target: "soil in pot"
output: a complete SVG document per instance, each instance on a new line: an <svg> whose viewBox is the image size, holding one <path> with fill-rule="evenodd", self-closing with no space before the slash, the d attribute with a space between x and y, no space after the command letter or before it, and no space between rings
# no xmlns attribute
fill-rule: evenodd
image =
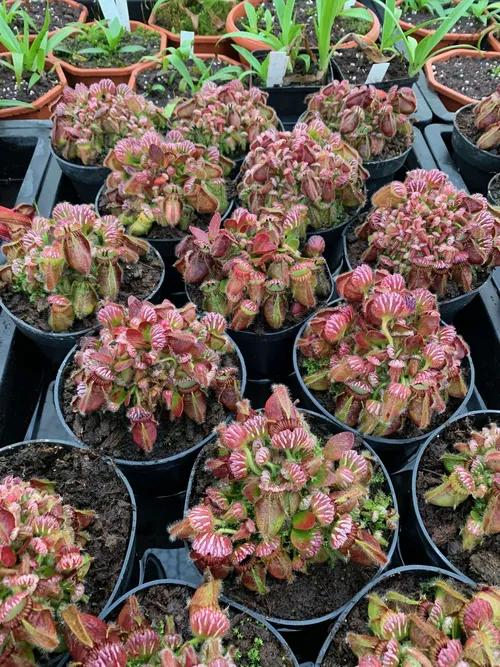
<svg viewBox="0 0 500 667"><path fill-rule="evenodd" d="M74 412L71 402L75 394L75 385L70 375L77 368L72 360L66 368L62 381L61 409L66 422L77 438L87 446L101 454L132 461L149 461L170 457L188 450L212 433L215 427L226 419L229 413L216 399L212 392L207 403L207 414L204 424L198 424L184 416L170 423L167 411L155 415L159 422L157 439L151 452L145 452L134 443L130 430L129 420L126 416L126 408L122 407L118 412L94 412L85 416ZM236 353L221 355L221 367L235 367L239 369L238 377L241 382L241 372L239 359Z"/></svg>
<svg viewBox="0 0 500 667"><path fill-rule="evenodd" d="M232 8L234 3L227 0L217 0L209 5L209 9L199 0L181 0L177 2L165 2L156 9L154 16L155 20L155 24L172 32L178 34L182 31L194 31L196 35L206 36L213 35L223 35L226 31L225 26L227 15ZM198 17L198 27L194 29L193 22L189 16L188 11ZM213 17L219 19L214 21Z"/></svg>
<svg viewBox="0 0 500 667"><path fill-rule="evenodd" d="M358 238L354 232L355 227L362 221L359 221L348 230L346 238L347 251L349 261L353 269L364 263L368 263L370 266L375 267L375 263L366 262L362 260L362 255L368 247L367 240ZM489 278L490 272L487 268L479 266L474 266L473 273L472 290L479 288ZM438 297L438 303L452 299L459 296L462 296L467 293L459 287L455 281L449 280L447 284L447 289L445 297Z"/></svg>
<svg viewBox="0 0 500 667"><path fill-rule="evenodd" d="M423 436L431 432L436 429L448 420L458 409L465 400L462 398L456 398L450 397L447 402L445 411L440 414L434 412L429 425L426 429L420 429L409 419L406 420L402 428L391 435L384 437L389 441L392 439L409 439ZM307 389L310 393L321 405L327 412L333 416L335 411L335 396L328 391L318 391ZM297 352L297 360L302 379L318 366L317 362L309 360L303 356L300 352ZM470 381L470 367L466 361L463 367L463 377L468 388ZM311 365L308 370L309 363Z"/></svg>
<svg viewBox="0 0 500 667"><path fill-rule="evenodd" d="M479 34L488 27L482 21L474 16L462 16L450 31L450 33L458 34ZM405 11L402 5L401 7L403 10L400 20L415 26L417 26L425 22L430 21L438 16L426 10L411 10ZM435 24L427 24L424 29L431 31L439 27L440 22L437 20Z"/></svg>
<svg viewBox="0 0 500 667"><path fill-rule="evenodd" d="M288 653L277 639L264 625L243 613L230 608L229 613L231 628L223 640L224 646L233 646L239 650L241 656L238 660L239 667L292 667L293 663ZM137 596L141 609L149 623L155 628L165 621L165 615L173 615L176 629L185 639L191 636L188 611L188 605L194 590L185 586L171 585L166 586L158 585L138 592ZM118 609L112 616L112 620L116 620L118 613Z"/></svg>
<svg viewBox="0 0 500 667"><path fill-rule="evenodd" d="M83 9L83 5L74 6L58 0L53 0L49 5L50 20L49 29L51 31L59 30L70 23L77 22ZM44 25L46 2L38 0L31 0L28 2L23 2L21 7L28 15L35 25L35 28L30 27L30 34L36 34ZM23 21L16 17L10 27L16 34L19 30L23 30Z"/></svg>
<svg viewBox="0 0 500 667"><path fill-rule="evenodd" d="M55 489L63 498L65 502L79 509L92 509L98 514L87 530L90 536L86 550L93 558L85 583L85 592L89 597L89 602L83 606L85 612L98 615L106 604L117 582L127 552L132 520L132 508L125 486L112 467L94 455L74 448L68 449L50 443L40 443L25 446L7 454L0 451L0 477L16 475L28 480L33 477L55 481Z"/></svg>
<svg viewBox="0 0 500 667"><path fill-rule="evenodd" d="M297 0L295 6L296 22L305 26L305 36L310 47L317 47L317 40L314 25L314 21L316 14L316 7L315 0ZM335 45L341 38L350 33L354 33L362 36L368 33L372 26L371 21L349 17L338 17L334 23L331 34L331 43ZM279 31L279 22L277 18L276 9L272 2L264 2L256 8L257 14L259 18L259 28L265 29L265 24L264 13L269 10L274 18L273 27L273 34L278 37ZM238 30L245 30L245 25L248 22L245 16L236 23Z"/></svg>
<svg viewBox="0 0 500 667"><path fill-rule="evenodd" d="M356 667L358 660L348 645L346 638L348 632L374 636L369 627L368 618L368 602L365 598L355 605L342 624L321 663L321 667ZM410 572L405 572L385 579L378 585L372 588L370 592L382 596L389 591L395 591L406 597L415 597L421 592L423 584L436 577L435 573L429 573L428 579L423 579ZM474 592L472 587L455 579L439 577L465 596L469 596Z"/></svg>
<svg viewBox="0 0 500 667"><path fill-rule="evenodd" d="M492 182L489 187L488 193L493 199L495 205L500 205L500 178L495 178Z"/></svg>
<svg viewBox="0 0 500 667"><path fill-rule="evenodd" d="M176 70L170 69L166 72L162 72L161 68L155 69L147 69L137 74L136 79L136 91L160 107L166 106L177 97L192 97L191 89L189 87L185 90L181 91L179 87L181 83L182 78ZM209 68L214 74L229 65L215 57L204 61ZM192 60L187 60L185 64L194 81L200 78L200 74L195 64ZM225 82L219 81L220 85Z"/></svg>
<svg viewBox="0 0 500 667"><path fill-rule="evenodd" d="M15 100L23 102L32 103L47 93L60 83L56 73L48 71L42 73L41 79L30 88L29 83L32 74L24 71L20 87L18 87L15 76L13 71L4 66L0 66L0 99L11 100Z"/></svg>
<svg viewBox="0 0 500 667"><path fill-rule="evenodd" d="M136 264L122 265L123 273L121 287L116 302L126 306L129 296L133 295L140 299L146 299L158 286L163 270L163 263L154 251L150 250L147 255L139 260ZM32 302L28 294L14 291L7 285L0 292L0 297L6 307L16 316L24 322L42 331L52 332L48 322L50 312L50 304L45 296L36 296ZM76 319L68 332L78 331L84 329L97 326L98 322L95 313L83 319Z"/></svg>
<svg viewBox="0 0 500 667"><path fill-rule="evenodd" d="M85 69L120 68L136 64L144 56L156 53L160 51L161 36L158 32L140 26L132 32L125 32L120 41L119 49L111 54L106 51L107 41L102 31L84 32L69 37L60 44L65 50L55 50L55 55L73 66ZM91 48L104 48L106 53L90 53L80 54L79 51ZM143 50L134 52L123 51L123 47L140 46Z"/></svg>
<svg viewBox="0 0 500 667"><path fill-rule="evenodd" d="M345 563L340 560L333 569L328 563L309 565L309 575L297 572L295 580L290 584L268 575L266 579L268 593L260 596L244 587L234 575L224 580L223 592L228 597L267 617L298 620L304 620L316 618L329 614L344 605L378 573L378 567L367 567L349 561ZM204 462L216 453L216 443L210 443L204 448L201 456L197 463L197 471L191 492L190 505L194 506L202 502L205 489L214 484L215 478L210 472L205 470ZM324 442L332 435L334 427L315 420L312 416L308 414L307 419L313 433ZM383 480L380 484L374 482L371 487L371 496L381 489L387 495L391 494L383 475L376 475ZM363 450L362 438L356 438L355 450ZM390 542L392 534L387 530L383 537ZM378 467L374 461L374 472L377 473Z"/></svg>
<svg viewBox="0 0 500 667"><path fill-rule="evenodd" d="M462 94L474 100L479 100L493 93L497 88L499 80L493 73L496 67L500 65L500 59L474 58L463 56L455 56L448 60L435 62L432 67L437 82Z"/></svg>
<svg viewBox="0 0 500 667"><path fill-rule="evenodd" d="M477 129L475 122L477 115L473 113L473 107L466 107L457 111L455 122L460 132L473 143L476 144L479 138L484 134L484 130L482 131ZM496 156L500 156L500 146L495 146L492 148L487 150L486 152Z"/></svg>
<svg viewBox="0 0 500 667"><path fill-rule="evenodd" d="M374 63L367 56L360 48L350 48L348 49L339 49L335 55L334 59L346 79L353 85L363 85L369 72ZM405 58L401 55L397 55L389 62L389 67L384 76L383 81L389 81L408 77L408 64Z"/></svg>
<svg viewBox="0 0 500 667"><path fill-rule="evenodd" d="M433 542L446 558L465 575L476 581L496 586L500 586L500 534L486 536L481 545L470 551L463 550L460 530L465 524L471 510L476 502L471 498L458 505L455 509L436 506L425 502L424 496L427 491L441 483L444 472L442 457L446 452L456 453L454 445L459 442L468 442L474 426L474 419L465 419L454 422L444 430L426 447L419 464L416 488L419 509L422 520Z"/></svg>

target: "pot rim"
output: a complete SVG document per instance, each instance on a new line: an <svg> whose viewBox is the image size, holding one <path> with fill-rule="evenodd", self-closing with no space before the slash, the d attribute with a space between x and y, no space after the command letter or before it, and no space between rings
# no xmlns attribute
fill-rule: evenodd
<svg viewBox="0 0 500 667"><path fill-rule="evenodd" d="M500 410L477 410L463 413L454 417L444 424L430 437L424 442L418 451L413 468L411 483L411 499L418 526L425 538L441 559L451 571L476 585L477 583L465 574L450 561L441 551L436 545L430 536L420 513L417 495L417 479L419 466L424 453L434 440L439 435L452 424L458 421L479 415L496 415L500 416Z"/></svg>
<svg viewBox="0 0 500 667"><path fill-rule="evenodd" d="M444 42L454 42L466 44L467 43L477 43L483 34L484 30L478 33L445 33L441 41ZM414 34L421 36L433 35L436 29L419 28L414 30ZM400 19L399 24L405 31L414 29L416 26L406 21ZM396 7L399 7L403 2L403 0L397 0ZM484 13L488 13L486 9Z"/></svg>
<svg viewBox="0 0 500 667"><path fill-rule="evenodd" d="M66 164L73 168L101 170L105 170L109 173L111 173L111 170L103 165L88 165L78 164L64 158L57 153L52 143L52 138L49 144L51 153L51 154L56 160ZM52 0L57 1L59 0Z"/></svg>
<svg viewBox="0 0 500 667"><path fill-rule="evenodd" d="M372 581L379 578L379 576L389 568L399 540L400 519L397 498L391 478L381 458L360 434L356 434L361 440L365 448L369 451L377 462L384 475L387 485L393 501L393 506L398 516L396 524L396 528L391 535L391 542L387 554L388 561L386 565L380 567L373 577ZM270 623L281 626L301 628L303 626L311 626L337 618L350 603L351 599L338 609L322 616L311 619L294 620L292 619L284 619L267 615L265 617ZM194 463L190 474L186 493L183 518L185 519L190 508L189 503L191 493L200 459L203 452L200 451ZM336 424L329 418L322 414L299 407L299 411L304 413L309 417L329 422L336 431ZM185 549L189 555L191 550L187 541L188 540L184 540ZM262 412L264 408L262 408L257 411Z"/></svg>
<svg viewBox="0 0 500 667"><path fill-rule="evenodd" d="M123 459L112 456L108 456L115 464L126 470L131 470L138 468L141 470L157 467L180 460L186 456L195 452L206 444L216 436L215 431L206 436L188 449L171 456L146 461ZM63 390L64 374L67 367L78 348L78 343L67 354L58 370L54 387L54 402L57 415L68 434L85 449L91 452L97 453L96 451L79 440L65 420L61 405L60 396ZM242 396L244 395L247 379L246 366L241 352L230 336L228 336L240 363L241 371L240 391ZM230 419L232 415L229 415L226 420Z"/></svg>
<svg viewBox="0 0 500 667"><path fill-rule="evenodd" d="M373 588L385 580L394 575L399 575L412 572L419 573L427 572L434 576L437 575L452 578L463 583L471 586L477 589L477 584L454 572L450 572L438 567L427 565L407 565L386 571L374 580L368 583L351 601L349 605L331 628L313 667L322 667L322 663L326 653L341 626L354 608L370 591Z"/></svg>
<svg viewBox="0 0 500 667"><path fill-rule="evenodd" d="M345 430L353 432L360 437L379 446L408 445L417 443L435 435L441 425L432 431L423 435L405 439L397 438L385 438L363 434L356 429L348 426L344 424L331 415L312 394L306 385L299 370L297 350L297 342L314 315L303 323L303 325L299 331L295 340L293 350L293 366L301 389L322 415L329 417L335 424ZM474 367L470 353L463 358L468 360L470 371L470 381L467 393L457 409L442 426L447 424L460 413L469 402L473 392L475 384L475 372ZM345 300L340 297L331 302L328 307L332 307L339 302ZM441 320L441 326L448 326L448 325Z"/></svg>
<svg viewBox="0 0 500 667"><path fill-rule="evenodd" d="M500 166L500 156L492 154L490 151L478 148L468 137L463 134L459 128L457 124L457 119L460 113L471 108L476 106L476 103L472 103L465 105L456 111L455 116L453 120L453 131L455 131L469 148L486 157L491 160L498 161Z"/></svg>

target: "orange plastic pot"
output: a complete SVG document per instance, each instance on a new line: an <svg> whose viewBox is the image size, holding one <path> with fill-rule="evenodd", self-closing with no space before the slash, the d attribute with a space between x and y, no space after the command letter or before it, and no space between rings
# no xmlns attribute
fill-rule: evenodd
<svg viewBox="0 0 500 667"><path fill-rule="evenodd" d="M0 120L18 119L25 120L31 119L38 120L45 120L50 119L51 115L50 107L62 93L64 88L67 84L66 76L59 63L47 57L45 65L45 70L50 70L55 66L55 72L59 80L57 85L39 98L31 103L34 108L16 107L12 107L0 108ZM6 59L11 60L12 56L8 53L1 56Z"/></svg>
<svg viewBox="0 0 500 667"><path fill-rule="evenodd" d="M238 31L236 24L239 20L246 16L245 7L245 1L239 3L229 12L226 22L226 33ZM372 26L368 33L362 37L363 41L376 41L380 32L380 23L375 13L366 7L361 2L356 2L354 6L367 9L372 17ZM250 51L261 50L269 50L271 49L259 41L240 37L233 37L234 42L238 45L243 47ZM358 45L353 41L349 41L342 44L339 48L343 49L348 48L354 48ZM256 7L266 0L246 0Z"/></svg>
<svg viewBox="0 0 500 667"><path fill-rule="evenodd" d="M223 35L195 35L194 42L194 50L195 54L215 54L229 56L233 55L231 44L231 40L227 39L221 39ZM176 48L180 46L180 35L169 30L157 24L155 14L152 12L148 20L148 25L155 27L167 36L169 46Z"/></svg>
<svg viewBox="0 0 500 667"><path fill-rule="evenodd" d="M489 45L495 52L500 53L500 42L495 36L493 32L489 32L487 37ZM498 23L495 21L491 23Z"/></svg>
<svg viewBox="0 0 500 667"><path fill-rule="evenodd" d="M99 81L104 78L111 79L115 84L128 83L132 71L137 67L138 63L132 64L128 66L119 68L89 68L77 67L67 62L61 58L54 58L59 61L66 75L69 85L73 86L77 83L81 82L88 86ZM134 32L137 28L141 27L159 34L160 38L160 46L159 51L153 54L147 54L152 56L159 55L167 47L167 38L164 32L153 26L148 26L142 23L135 21L130 21L131 31ZM92 25L92 22L85 25Z"/></svg>
<svg viewBox="0 0 500 667"><path fill-rule="evenodd" d="M138 75L144 71L155 68L160 68L159 64L152 61L140 64L135 67L130 76L128 83L129 87L136 91L136 80ZM241 67L241 63L223 55L218 55L217 58L222 61L230 65L233 65ZM214 57L214 53L198 54L195 55L202 60L207 60Z"/></svg>
<svg viewBox="0 0 500 667"><path fill-rule="evenodd" d="M467 44L476 45L483 33L446 33L441 40L436 46L433 51L436 51L451 45L458 44ZM417 41L421 41L425 37L436 32L433 29L419 28L412 33L412 35ZM414 25L403 20L399 20L399 25L404 31L413 30ZM397 0L396 5L398 7L402 4L404 0Z"/></svg>
<svg viewBox="0 0 500 667"><path fill-rule="evenodd" d="M462 57L498 59L500 63L500 54L496 52L484 51L475 51L467 49L457 49L432 57L425 65L425 71L430 87L437 92L446 107L450 111L456 111L465 105L478 102L478 100L467 96L453 89L448 87L437 81L433 72L432 66L437 63L447 61L456 57Z"/></svg>

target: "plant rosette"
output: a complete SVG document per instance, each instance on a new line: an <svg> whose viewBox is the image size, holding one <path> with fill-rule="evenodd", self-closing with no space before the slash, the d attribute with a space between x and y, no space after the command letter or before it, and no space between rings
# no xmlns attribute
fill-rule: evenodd
<svg viewBox="0 0 500 667"><path fill-rule="evenodd" d="M463 577L435 567L412 565L391 570L364 588L356 597L332 628L319 654L315 667L380 667L388 662L395 667L406 665L424 666L439 665L445 667L474 665L494 666L496 658L491 662L487 656L496 656L498 629L498 606L500 599L498 589L485 588L479 592L474 584ZM468 622L472 615L479 620L477 624ZM457 618L462 611L465 625ZM485 616L475 614L481 608ZM486 630L488 638L481 633ZM435 653L439 658L438 662L434 657ZM475 659L467 660L473 654Z"/></svg>
<svg viewBox="0 0 500 667"><path fill-rule="evenodd" d="M424 66L425 72L429 85L439 96L449 111L456 111L465 105L479 102L479 99L472 98L466 94L448 86L437 79L435 71L436 65L446 62L453 62L454 59L463 58L472 58L492 61L491 65L493 69L500 65L500 56L498 52L484 51L478 51L466 49L458 49L448 52L439 54L429 59ZM497 85L497 80L492 76L492 83L491 92L493 92Z"/></svg>
<svg viewBox="0 0 500 667"><path fill-rule="evenodd" d="M452 142L453 149L474 169L484 172L485 180L491 174L500 172L500 89L497 89L494 93L477 104L468 105L458 110L455 116L453 125Z"/></svg>
<svg viewBox="0 0 500 667"><path fill-rule="evenodd" d="M71 86L81 82L87 85L98 83L102 78L110 79L116 84L127 83L132 72L137 65L139 60L146 54L150 56L159 56L166 47L167 41L166 35L157 28L135 21L130 21L131 34L127 38L130 46L139 45L145 49L137 53L123 53L122 62L118 67L113 64L113 56L106 57L104 66L95 66L95 58L100 57L96 55L79 56L76 52L80 35L84 40L84 33L77 32L62 42L59 48L55 50L54 57L60 62L63 69ZM95 25L95 21L82 25L87 29ZM72 49L72 55L60 49ZM88 45L84 48L94 48L87 39Z"/></svg>
<svg viewBox="0 0 500 667"><path fill-rule="evenodd" d="M82 614L73 607L65 615L68 621L67 634L73 657L79 661L70 663L70 667L74 667L90 654L102 665L111 665L109 656L113 655L119 665L131 663L150 667L194 665L198 667L250 667L260 665L298 667L298 663L293 653L283 638L264 618L220 595L221 582L210 578L207 573L206 581L197 588L188 582L169 579L160 579L140 585L124 595L101 615L102 621ZM79 638L83 624L89 631L83 644ZM73 623L74 619L83 623Z"/></svg>
<svg viewBox="0 0 500 667"><path fill-rule="evenodd" d="M447 568L474 581L496 586L500 584L500 524L498 520L498 506L500 494L496 461L499 457L500 443L500 412L484 410L460 415L441 427L433 437L429 438L418 454L412 477L412 501L416 519L415 528L427 556L434 565Z"/></svg>
<svg viewBox="0 0 500 667"><path fill-rule="evenodd" d="M467 346L451 325L441 325L435 297L426 289L408 290L401 275L362 265L353 271L337 276L336 287L341 298L309 319L299 331L294 348L294 366L306 406L313 406L341 427L351 429L369 442L392 471L405 463L423 441L443 423L460 411L471 397L474 381L473 367Z"/></svg>
<svg viewBox="0 0 500 667"><path fill-rule="evenodd" d="M284 385L275 385L263 411L255 412L246 400L240 404L237 421L218 428L219 441L207 445L200 453L192 472L186 498L184 520L170 527L171 536L186 540L191 558L202 572L208 565L214 576L224 579L224 590L228 598L264 615L271 623L290 629L334 619L362 586L377 576L392 558L397 542L397 504L389 477L376 455L361 439L348 432L332 435L333 422L317 414L295 408Z"/></svg>
<svg viewBox="0 0 500 667"><path fill-rule="evenodd" d="M0 450L0 486L2 497L2 532L1 562L8 575L4 575L1 585L3 604L13 604L8 617L2 624L3 637L1 658L6 664L39 665L58 664L66 650L61 613L68 605L77 603L81 611L97 615L129 588L135 556L136 522L136 506L133 493L125 477L106 459L94 456L75 444L48 440L21 442Z"/></svg>
<svg viewBox="0 0 500 667"><path fill-rule="evenodd" d="M11 90L5 95L9 100L15 99L27 105L27 106L0 107L0 120L18 119L27 120L45 120L50 118L50 107L62 93L67 81L65 74L60 64L55 60L47 58L45 63L46 79L42 79L42 83L36 84L30 89L27 78L23 78L22 89L18 90L14 74L12 73ZM41 92L40 96L33 99L32 91L36 91L40 87ZM1 56L8 61L12 60L12 54L6 53ZM52 81L53 86L49 87Z"/></svg>
<svg viewBox="0 0 500 667"><path fill-rule="evenodd" d="M246 18L245 2L240 2L229 12L226 23L226 33L234 32L239 30L238 24ZM380 23L375 13L360 2L355 2L354 7L366 9L370 13L372 21L371 25L366 34L361 36L362 39L368 41L376 41L380 32ZM257 50L269 50L271 49L256 39L255 40L237 36L232 38L235 43L240 46L247 49L251 52ZM247 0L256 8L265 3L271 9L273 8L264 0ZM339 46L340 49L351 48L356 46L355 41L346 41ZM309 42L311 46L315 46L314 40ZM314 36L314 30L312 30L312 36Z"/></svg>
<svg viewBox="0 0 500 667"><path fill-rule="evenodd" d="M444 173L437 170L426 171L417 169L408 172L404 182L396 181L380 189L372 197L373 209L354 224L346 228L344 239L344 260L350 271L364 263L405 276L410 289L422 288L431 290L437 296L439 310L443 319L449 322L475 296L480 288L491 276L491 272L500 262L500 214L480 193L471 196L453 186Z"/></svg>

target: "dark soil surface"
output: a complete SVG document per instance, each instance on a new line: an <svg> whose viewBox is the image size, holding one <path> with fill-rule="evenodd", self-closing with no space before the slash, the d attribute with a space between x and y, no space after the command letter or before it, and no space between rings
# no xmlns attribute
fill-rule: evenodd
<svg viewBox="0 0 500 667"><path fill-rule="evenodd" d="M205 6L202 0L179 0L175 2L165 2L155 10L155 23L160 26L178 35L181 31L192 31L198 35L207 36L224 34L227 15L236 2L228 0L217 0L211 3L210 10ZM198 21L196 29L191 18L187 11L195 15Z"/></svg>
<svg viewBox="0 0 500 667"><path fill-rule="evenodd" d="M293 663L290 654L264 625L245 614L230 608L228 612L232 627L223 640L224 647L233 646L239 650L241 656L238 660L238 665L242 667L292 667ZM142 610L148 622L155 628L165 621L165 615L173 615L176 628L186 642L191 636L188 612L188 604L194 593L194 589L182 586L170 585L172 586L155 586L141 592L137 596ZM250 650L257 648L259 660L252 659L253 652L249 655ZM260 642L255 643L255 639L260 639L264 642L259 646ZM118 614L112 616L114 621ZM221 607L226 608L222 602Z"/></svg>
<svg viewBox="0 0 500 667"><path fill-rule="evenodd" d="M191 90L188 86L185 91L180 89L182 79L179 73L173 69L166 72L162 72L161 68L144 70L136 78L136 87L137 93L142 95L160 107L165 107L176 98L180 96L188 98L193 96ZM215 73L230 65L215 56L208 60L204 61L206 65L210 67L211 72ZM187 61L185 64L191 75L193 81L198 81L200 77L200 73L193 61ZM228 80L234 79L234 75L228 75ZM220 79L217 83L219 85L223 84L224 80Z"/></svg>
<svg viewBox="0 0 500 667"><path fill-rule="evenodd" d="M73 66L85 69L104 68L123 68L138 63L143 56L151 56L159 52L161 39L160 34L145 27L139 27L133 32L125 32L120 41L119 47L115 53L105 53L101 54L89 53L77 53L83 49L94 48L107 48L107 43L101 30L88 31L68 38L63 41L59 49L55 49L55 55ZM123 47L132 45L142 46L142 50L130 53L120 51Z"/></svg>
<svg viewBox="0 0 500 667"><path fill-rule="evenodd" d="M29 83L31 77L31 73L23 73L20 87L18 87L13 71L5 67L0 67L0 99L5 100L15 100L31 104L53 89L59 82L59 80L55 72L44 72L41 79L30 88Z"/></svg>
<svg viewBox="0 0 500 667"><path fill-rule="evenodd" d="M314 25L314 19L316 15L316 9L315 0L297 0L295 4L296 23L305 25L305 36L310 47L317 47L317 40ZM347 34L351 33L355 33L359 35L365 35L371 29L372 23L361 19L346 17L339 17L334 22L331 34L331 43L334 44ZM273 34L278 35L280 31L275 7L272 2L265 2L258 6L257 10L261 17L259 27L265 29L264 11L269 10L274 18L274 30ZM243 18L236 22L237 30L246 30L244 24L247 24L246 14Z"/></svg>
<svg viewBox="0 0 500 667"><path fill-rule="evenodd" d="M52 0L49 4L50 19L49 30L51 31L58 30L70 23L77 22L83 9L82 5L75 7L59 0ZM45 18L45 3L38 0L31 0L28 2L23 2L22 8L34 22L36 29L30 27L30 34L37 34L43 26ZM10 26L15 33L23 29L23 23L21 19L16 18Z"/></svg>
<svg viewBox="0 0 500 667"><path fill-rule="evenodd" d="M129 296L133 295L140 299L145 299L157 288L163 271L163 263L156 253L151 250L146 256L140 259L136 264L122 265L123 273L121 287L116 302L126 306ZM46 297L36 297L32 303L28 294L15 291L8 286L0 292L0 297L6 307L22 321L43 331L52 332L49 324L50 306ZM75 332L98 325L96 313L85 318L76 320L68 332Z"/></svg>
<svg viewBox="0 0 500 667"><path fill-rule="evenodd" d="M488 193L492 198L494 200L494 204L496 205L500 205L500 178L497 177L490 186L488 192Z"/></svg>
<svg viewBox="0 0 500 667"><path fill-rule="evenodd" d="M344 76L351 84L360 85L364 83L369 72L374 63L368 57L360 48L351 48L349 49L339 49L335 55L334 59ZM396 84L398 79L404 78L408 77L408 66L407 62L403 56L396 56L390 62L389 67L384 76L383 81L392 81Z"/></svg>
<svg viewBox="0 0 500 667"><path fill-rule="evenodd" d="M346 563L339 561L333 569L328 563L310 565L308 574L295 573L295 580L289 584L268 575L266 579L268 593L263 596L259 596L243 586L235 575L224 580L224 595L267 617L298 620L306 620L319 617L331 613L345 604L370 581L377 575L378 568L359 565L350 561ZM198 461L194 485L191 491L190 506L195 506L201 502L206 488L214 484L215 479L211 473L205 470L204 462L216 453L216 443L211 443L203 449L202 461ZM315 421L309 416L308 421L313 433L325 442L335 430L321 422ZM363 449L362 439L358 438L355 447L359 450ZM383 537L390 542L393 535L387 530ZM377 489L375 483L371 488L373 496ZM385 483L382 489L385 493L390 493ZM378 470L375 463L374 471Z"/></svg>
<svg viewBox="0 0 500 667"><path fill-rule="evenodd" d="M479 100L492 94L500 83L500 79L493 74L494 69L500 65L500 53L498 59L476 58L461 56L452 57L447 61L437 62L433 67L435 78L440 83L475 100Z"/></svg>
<svg viewBox="0 0 500 667"><path fill-rule="evenodd" d="M362 264L367 263L372 267L376 266L374 262L366 262L362 261L362 255L368 247L367 240L358 238L354 232L354 224L350 229L347 235L347 241L348 259L353 269ZM450 278L447 283L447 291L444 299L438 296L438 303L444 303L456 297L466 294L467 293L452 280ZM490 273L487 268L476 266L474 270L472 289L479 288L489 277Z"/></svg>
<svg viewBox="0 0 500 667"><path fill-rule="evenodd" d="M315 307L308 310L306 314L300 318L293 317L288 310L284 325L278 329L271 328L267 322L261 311L256 317L249 328L245 329L245 331L254 333L260 337L267 333L274 333L281 332L300 324L308 318L315 311L325 306L331 294L331 281L328 279L330 286L328 293L320 300L318 297ZM186 291L190 300L195 304L199 312L203 312L203 296L197 285L186 285Z"/></svg>
<svg viewBox="0 0 500 667"><path fill-rule="evenodd" d="M465 107L457 111L456 118L456 124L461 133L472 142L476 144L478 140L482 135L483 131L477 129L475 122L477 115L473 113L473 108ZM500 155L500 146L496 146L486 152L496 156Z"/></svg>
<svg viewBox="0 0 500 667"><path fill-rule="evenodd" d="M460 19L451 30L450 33L463 34L476 34L480 33L486 29L487 25L483 24L480 20L473 16L465 16ZM436 15L424 10L420 11L413 11L411 10L406 12L403 10L401 20L416 26L433 19ZM425 26L425 29L430 30L436 29L439 25L438 20L436 23Z"/></svg>
<svg viewBox="0 0 500 667"><path fill-rule="evenodd" d="M284 88L292 86L311 86L311 92L318 92L320 87L328 83L328 74L325 74L322 79L318 80L316 78L319 72L319 66L317 62L311 59L309 70L302 59L297 59L294 64L293 73L288 72L284 78L281 86L274 86L271 88ZM266 82L262 80L256 75L252 75L252 84L270 91L270 88L265 86ZM266 57L268 52L261 53L255 55L259 61L263 61Z"/></svg>
<svg viewBox="0 0 500 667"><path fill-rule="evenodd" d="M496 586L500 586L500 534L485 537L481 545L470 551L463 550L460 533L475 502L471 497L454 509L436 506L426 502L424 496L427 491L441 483L445 470L442 463L442 456L447 452L456 453L455 444L459 442L469 442L470 433L474 428L474 419L465 419L453 423L435 438L425 450L419 465L417 480L417 491L418 505L422 520L433 542L446 558L465 575L478 582Z"/></svg>
<svg viewBox="0 0 500 667"><path fill-rule="evenodd" d="M167 411L155 415L158 421L158 436L151 452L145 452L134 443L130 430L129 421L126 416L126 408L122 408L117 412L95 412L84 416L74 412L71 402L75 394L75 386L71 376L76 367L72 361L65 370L62 389L63 394L60 398L62 411L66 422L74 433L77 439L100 454L133 461L150 461L169 457L189 449L211 434L217 425L224 421L230 413L216 400L214 392L210 392L208 397L206 421L202 424L198 424L184 416L170 423ZM239 369L239 378L241 381L241 370L238 356L234 353L221 355L221 367L235 367Z"/></svg>
<svg viewBox="0 0 500 667"><path fill-rule="evenodd" d="M409 439L423 436L431 432L436 429L444 423L458 410L464 399L450 397L447 402L445 412L440 414L433 413L429 426L425 429L418 429L414 423L409 419L407 419L400 430L388 436L384 436L387 440L398 439ZM334 415L335 409L335 397L327 391L316 391L308 389L312 396L332 415ZM298 364L301 374L303 379L307 374L305 366L306 359L299 351L297 355ZM463 377L468 388L470 380L470 366L466 359L463 366Z"/></svg>
<svg viewBox="0 0 500 667"><path fill-rule="evenodd" d="M374 636L369 627L368 602L365 598L355 606L342 623L328 649L324 659L321 663L321 667L356 667L358 660L352 652L347 642L346 637L348 632ZM389 591L398 592L404 596L416 598L421 592L421 583L432 581L433 577L429 576L420 578L409 572L403 572L386 579L369 592L382 596ZM473 587L451 578L439 577L465 596L470 596L473 592Z"/></svg>
<svg viewBox="0 0 500 667"><path fill-rule="evenodd" d="M371 156L369 161L363 161L363 164L368 171L370 171L370 164L379 162L400 156L408 150L413 144L414 139L413 134L410 136L397 135L386 141L385 141L383 149L380 153Z"/></svg>
<svg viewBox="0 0 500 667"><path fill-rule="evenodd" d="M93 559L85 583L85 592L89 597L89 603L79 605L82 611L98 615L107 602L118 579L128 547L132 518L132 508L126 488L111 466L93 454L42 442L30 445L11 453L6 450L0 451L0 477L14 474L28 481L32 477L49 479L55 483L55 489L63 498L65 502L80 510L93 509L98 515L86 530L90 536L86 549Z"/></svg>

